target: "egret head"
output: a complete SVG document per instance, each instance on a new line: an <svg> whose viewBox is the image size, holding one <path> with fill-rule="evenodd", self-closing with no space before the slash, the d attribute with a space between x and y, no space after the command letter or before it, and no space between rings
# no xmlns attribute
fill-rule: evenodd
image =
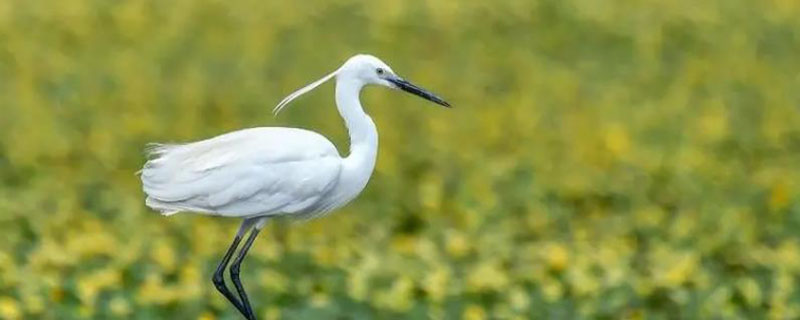
<svg viewBox="0 0 800 320"><path fill-rule="evenodd" d="M370 84L386 86L390 86L389 82L382 78L387 74L393 73L392 69L386 64L378 58L371 55L360 54L352 57L347 60L338 71L337 78L344 78L351 79L363 82L365 84Z"/></svg>
<svg viewBox="0 0 800 320"><path fill-rule="evenodd" d="M405 91L446 107L450 107L450 104L434 94L411 83L396 75L390 67L378 58L371 55L361 54L349 59L340 69L337 77L349 77L360 80L365 84L373 84L401 90Z"/></svg>
<svg viewBox="0 0 800 320"><path fill-rule="evenodd" d="M345 62L339 69L312 83L294 92L286 97L274 108L273 112L277 114L290 102L301 95L315 88L335 76L340 80L351 80L360 81L363 85L373 84L401 90L408 92L443 106L450 107L450 104L434 94L411 83L396 75L390 67L378 58L371 55L360 54L352 57Z"/></svg>

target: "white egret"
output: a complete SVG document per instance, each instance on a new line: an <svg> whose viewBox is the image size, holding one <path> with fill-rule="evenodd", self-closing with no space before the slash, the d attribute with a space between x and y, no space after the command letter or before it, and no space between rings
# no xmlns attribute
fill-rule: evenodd
<svg viewBox="0 0 800 320"><path fill-rule="evenodd" d="M147 206L168 215L183 211L244 219L230 246L216 270L212 279L217 289L248 319L256 319L239 278L240 265L257 235L270 217L283 216L310 218L319 216L341 207L355 198L365 187L374 169L378 145L378 136L375 124L364 111L359 99L360 90L367 85L378 85L406 91L446 107L451 106L439 97L397 76L388 65L372 55L356 55L348 60L337 70L287 96L273 110L277 114L293 100L332 78L336 77L335 100L339 112L349 132L350 154L343 158L330 141L318 133L296 128L266 127L246 129L228 133L205 140L183 144L153 144L149 151L149 158L140 173ZM224 271L243 237L249 231L249 235L229 269L231 279L238 294L238 298L226 287L223 277Z"/></svg>

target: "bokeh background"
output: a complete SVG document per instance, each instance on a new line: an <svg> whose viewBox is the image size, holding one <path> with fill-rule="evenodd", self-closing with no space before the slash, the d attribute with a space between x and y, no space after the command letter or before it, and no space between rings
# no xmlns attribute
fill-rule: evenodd
<svg viewBox="0 0 800 320"><path fill-rule="evenodd" d="M238 314L214 289L209 278L240 222L186 214L165 218L145 208L137 175L146 142L193 141L244 127L274 125L308 127L329 136L345 154L348 137L333 105L333 86L328 84L299 100L276 119L269 112L284 95L338 67L349 56L366 51L382 58L398 73L447 98L456 107L450 111L414 97L384 89L368 89L362 96L379 129L381 146L376 172L360 199L331 216L305 223L274 222L261 234L243 268L243 277L259 316L265 319L623 319L791 319L800 317L800 89L800 2L792 0L747 1L743 0L607 1L585 0L430 1L92 0L0 0L0 319L132 318L137 319L238 319Z"/></svg>

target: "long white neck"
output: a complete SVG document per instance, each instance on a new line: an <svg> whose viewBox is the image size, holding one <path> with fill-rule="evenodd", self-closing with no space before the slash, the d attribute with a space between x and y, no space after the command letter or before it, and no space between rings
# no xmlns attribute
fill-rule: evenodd
<svg viewBox="0 0 800 320"><path fill-rule="evenodd" d="M344 121L350 135L350 152L348 156L342 159L342 164L337 185L325 199L318 205L320 212L329 212L346 204L356 197L365 187L374 169L377 155L378 137L375 125L370 117L364 112L359 100L359 94L364 84L360 81L340 73L337 77L335 98L338 110Z"/></svg>
<svg viewBox="0 0 800 320"><path fill-rule="evenodd" d="M350 141L350 153L346 159L353 160L365 161L371 165L368 166L370 173L374 165L375 159L377 154L378 136L375 124L372 120L364 111L360 102L359 96L360 92L364 85L363 82L347 77L337 77L335 97L338 110L344 121L349 133Z"/></svg>
<svg viewBox="0 0 800 320"><path fill-rule="evenodd" d="M359 100L359 94L364 84L357 80L345 76L337 77L336 88L336 102L338 110L344 121L350 135L350 154L343 159L338 187L331 197L332 203L326 205L332 208L341 206L353 199L364 189L374 169L377 157L378 137L375 125L370 117L364 112Z"/></svg>

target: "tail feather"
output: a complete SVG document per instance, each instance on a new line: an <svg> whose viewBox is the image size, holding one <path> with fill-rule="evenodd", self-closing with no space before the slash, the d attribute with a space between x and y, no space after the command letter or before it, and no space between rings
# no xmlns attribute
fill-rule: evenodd
<svg viewBox="0 0 800 320"><path fill-rule="evenodd" d="M176 208L169 205L168 203L162 202L154 198L148 196L146 199L145 204L149 207L160 212L162 215L169 216L177 213L183 211L182 209Z"/></svg>

